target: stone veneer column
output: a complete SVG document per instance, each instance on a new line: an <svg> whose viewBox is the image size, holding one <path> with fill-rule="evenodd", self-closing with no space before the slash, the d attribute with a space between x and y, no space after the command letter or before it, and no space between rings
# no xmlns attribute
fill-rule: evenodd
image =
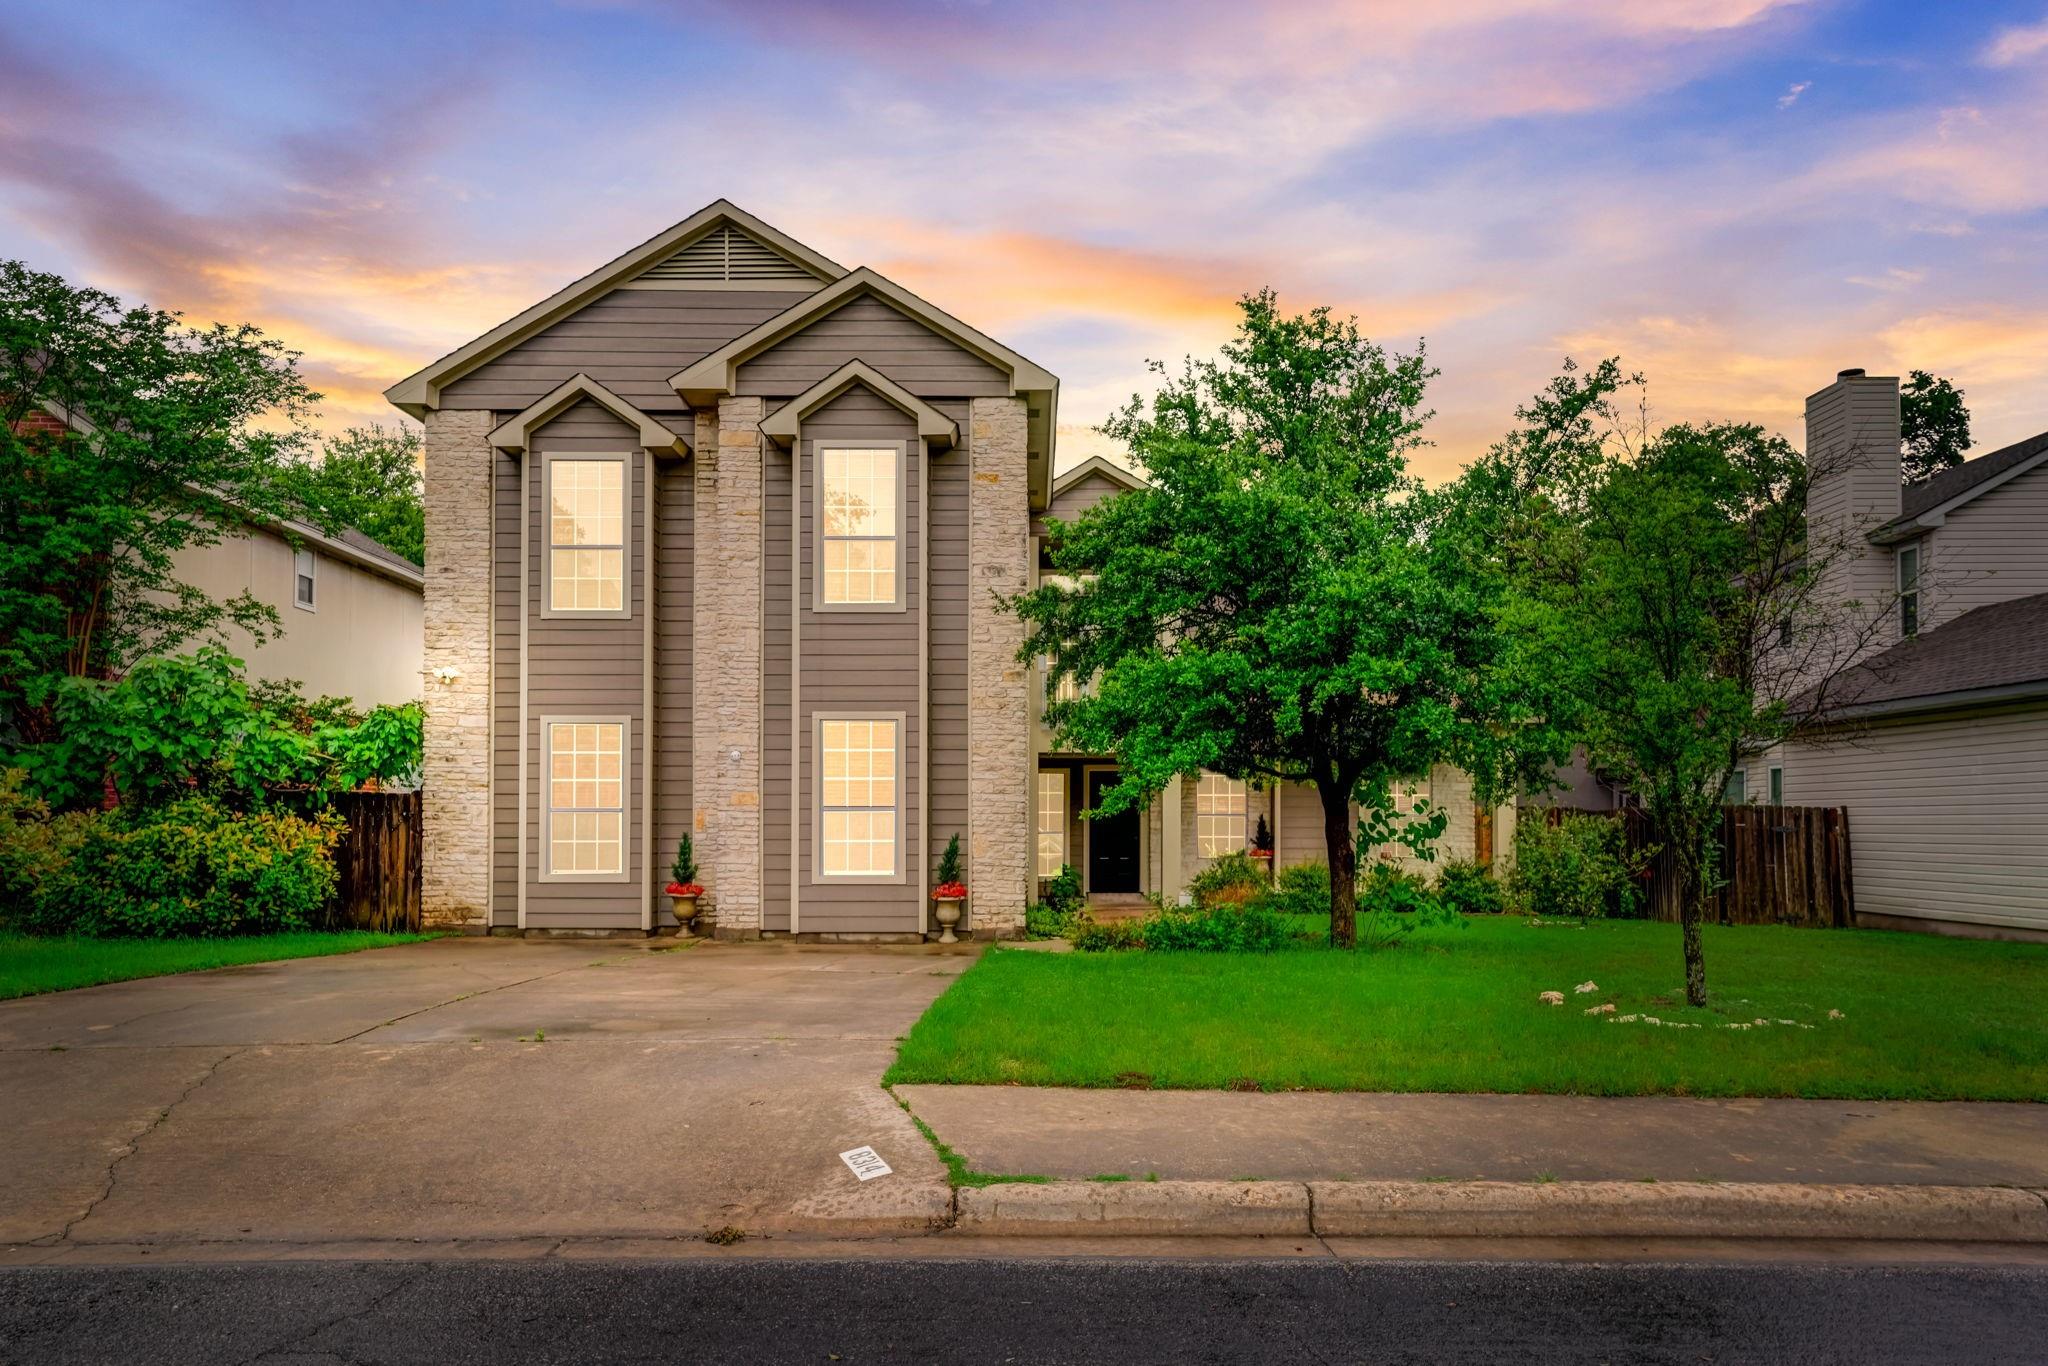
<svg viewBox="0 0 2048 1366"><path fill-rule="evenodd" d="M715 936L722 938L758 938L762 922L762 734L764 470L759 426L765 404L757 397L721 399L713 434L709 415L699 415L695 467L695 516L693 583L693 830Z"/></svg>
<svg viewBox="0 0 2048 1366"><path fill-rule="evenodd" d="M427 926L485 929L488 922L491 859L490 744L493 462L496 458L487 440L493 425L491 412L432 410L425 415L424 506L426 549L424 597L423 915ZM436 670L454 669L451 681L439 681Z"/></svg>
<svg viewBox="0 0 2048 1366"><path fill-rule="evenodd" d="M969 723L969 881L974 929L984 937L1015 937L1021 930L1029 894L1033 839L1028 812L1032 762L1028 669L1015 658L1026 634L1022 620L999 609L996 599L1021 593L1029 583L1029 528L1026 406L1021 398L980 398L970 403L968 711Z"/></svg>

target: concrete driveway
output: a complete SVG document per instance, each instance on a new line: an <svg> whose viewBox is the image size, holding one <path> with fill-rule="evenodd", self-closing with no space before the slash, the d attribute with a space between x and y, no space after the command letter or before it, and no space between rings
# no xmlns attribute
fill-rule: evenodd
<svg viewBox="0 0 2048 1366"><path fill-rule="evenodd" d="M0 1003L0 1242L21 1257L116 1245L699 1237L709 1229L869 1231L918 1230L946 1211L944 1170L908 1118L877 1085L897 1038L972 959L972 951L758 944L659 950L640 944L448 940L382 950L138 981ZM871 1143L896 1173L861 1184L836 1155Z"/></svg>

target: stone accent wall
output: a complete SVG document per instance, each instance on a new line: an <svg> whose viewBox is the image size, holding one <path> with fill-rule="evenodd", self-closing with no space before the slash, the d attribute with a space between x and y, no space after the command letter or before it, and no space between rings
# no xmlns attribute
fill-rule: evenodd
<svg viewBox="0 0 2048 1366"><path fill-rule="evenodd" d="M488 919L491 861L490 784L491 597L494 453L487 442L493 423L491 412L434 410L426 414L424 475L426 555L424 601L423 916L428 927L484 929ZM437 669L457 670L451 682L438 681Z"/></svg>
<svg viewBox="0 0 2048 1366"><path fill-rule="evenodd" d="M968 716L971 778L969 796L969 880L974 928L982 937L1014 937L1020 933L1031 886L1033 837L1028 808L1033 761L1030 739L1029 669L1015 658L1025 636L1022 620L999 609L996 598L1013 596L1028 587L1030 569L1026 406L1021 398L977 398L970 405Z"/></svg>
<svg viewBox="0 0 2048 1366"><path fill-rule="evenodd" d="M762 738L764 469L759 428L765 405L759 397L722 398L716 418L699 414L695 463L694 665L693 830L713 933L719 938L757 938L762 926Z"/></svg>

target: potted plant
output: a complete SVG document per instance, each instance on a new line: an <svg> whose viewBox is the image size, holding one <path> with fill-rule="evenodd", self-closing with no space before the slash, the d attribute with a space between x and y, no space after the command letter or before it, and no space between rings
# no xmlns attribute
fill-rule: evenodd
<svg viewBox="0 0 2048 1366"><path fill-rule="evenodd" d="M1265 813L1258 816L1249 854L1254 858L1265 862L1269 867L1274 856L1273 837Z"/></svg>
<svg viewBox="0 0 2048 1366"><path fill-rule="evenodd" d="M932 895L935 906L935 916L941 928L940 943L951 944L959 942L954 930L962 918L962 908L969 891L960 878L960 840L957 831L950 838L939 860Z"/></svg>
<svg viewBox="0 0 2048 1366"><path fill-rule="evenodd" d="M664 890L671 898L681 937L693 937L692 923L698 915L698 901L705 889L697 882L698 870L694 855L692 836L686 832L680 838L671 870L672 879Z"/></svg>

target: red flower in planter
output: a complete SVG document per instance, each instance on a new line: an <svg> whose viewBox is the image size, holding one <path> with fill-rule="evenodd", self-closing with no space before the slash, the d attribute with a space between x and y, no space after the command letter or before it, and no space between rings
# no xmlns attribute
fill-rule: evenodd
<svg viewBox="0 0 2048 1366"><path fill-rule="evenodd" d="M665 893L673 897L683 896L700 897L704 894L704 889L701 885L694 883L687 883L670 882L665 889Z"/></svg>
<svg viewBox="0 0 2048 1366"><path fill-rule="evenodd" d="M935 899L965 899L969 893L965 884L956 881L952 882L941 883L934 888L932 894Z"/></svg>

